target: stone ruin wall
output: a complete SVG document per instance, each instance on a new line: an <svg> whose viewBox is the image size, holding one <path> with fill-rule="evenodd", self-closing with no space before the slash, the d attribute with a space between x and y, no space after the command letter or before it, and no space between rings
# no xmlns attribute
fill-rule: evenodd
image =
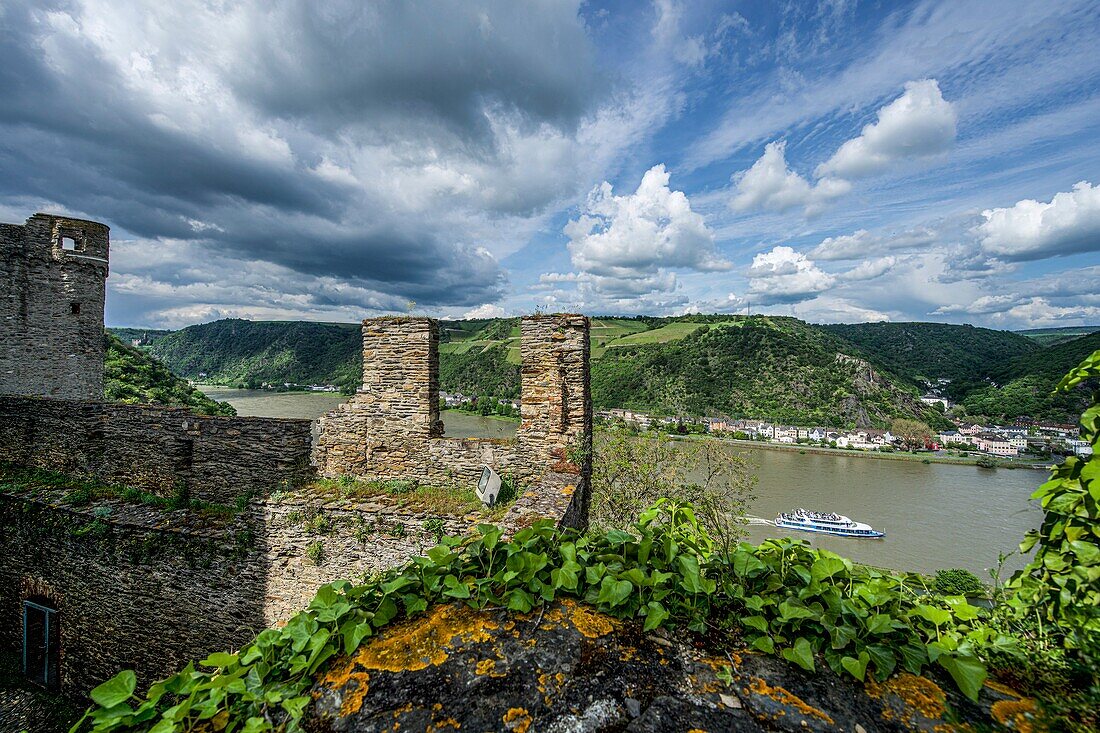
<svg viewBox="0 0 1100 733"><path fill-rule="evenodd" d="M353 398L320 419L314 462L320 474L328 477L351 476L362 479L410 479L442 484L472 486L477 480L483 464L515 477L525 489L509 518L543 516L581 527L586 521L590 471L592 412L589 373L589 323L587 317L570 314L524 316L521 325L521 420L515 439L456 439L443 437L439 412L438 361L439 323L427 318L382 318L365 320L363 325L364 355L363 383Z"/></svg>
<svg viewBox="0 0 1100 733"><path fill-rule="evenodd" d="M103 398L104 318L105 282L108 272L109 228L101 223L37 213L22 225L0 224L0 310L0 393L50 396L64 399L99 400ZM66 249L62 242L71 242L71 249Z"/></svg>
<svg viewBox="0 0 1100 733"><path fill-rule="evenodd" d="M125 667L135 669L143 686L213 652L237 649L261 630L284 622L306 606L320 585L340 579L362 582L371 572L398 565L436 545L437 536L424 525L433 515L398 505L384 498L366 501L293 497L276 500L258 500L231 517L165 510L113 500L101 500L80 508L65 504L63 489L0 497L0 619L20 619L23 599L43 596L61 610L61 683L65 693L76 698ZM21 643L21 623L4 623L0 625L0 646L17 651ZM448 517L438 529L452 535L466 534L477 519ZM313 546L321 547L321 555L310 553Z"/></svg>
<svg viewBox="0 0 1100 733"><path fill-rule="evenodd" d="M187 510L172 511L106 498L78 508L65 501L65 490L0 494L0 639L7 649L19 649L22 601L43 596L61 610L62 690L76 697L123 668L135 668L144 681L163 676L209 652L237 648L261 629L286 620L309 602L319 585L339 579L363 580L366 574L399 565L436 544L437 532L463 536L479 522L479 516L436 516L385 496L362 501L293 492L249 501L231 517ZM0 460L172 495L184 488L191 498L224 505L302 483L312 477L310 421L198 416L183 408L103 403L104 293L108 262L108 227L93 222L36 213L24 226L0 224L0 276L10 285L0 296ZM526 490L500 523L513 530L544 516L574 527L586 523L592 408L588 380L588 320L580 315L552 315L523 319L523 417L516 440L444 438L438 404L438 324L428 319L375 319L364 322L364 385L352 400L320 421L320 437L312 455L325 475L416 479L472 487L484 463L518 478Z"/></svg>
<svg viewBox="0 0 1100 733"><path fill-rule="evenodd" d="M0 395L0 460L138 488L166 497L185 489L190 498L231 505L242 495L251 496L298 485L310 479L311 422L307 420L198 416L184 408L92 402Z"/></svg>

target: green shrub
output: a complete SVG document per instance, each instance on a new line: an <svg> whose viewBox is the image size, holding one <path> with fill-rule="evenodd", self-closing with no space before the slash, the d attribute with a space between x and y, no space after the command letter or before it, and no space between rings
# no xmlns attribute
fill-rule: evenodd
<svg viewBox="0 0 1100 733"><path fill-rule="evenodd" d="M957 568L936 571L933 587L937 592L946 595L958 595L971 596L984 592L985 589L979 578L968 570Z"/></svg>
<svg viewBox="0 0 1100 733"><path fill-rule="evenodd" d="M67 493L63 499L63 502L74 506L86 506L90 503L92 498L91 491L85 487L80 487Z"/></svg>
<svg viewBox="0 0 1100 733"><path fill-rule="evenodd" d="M438 517L426 519L423 525L424 531L431 536L432 536L437 544L441 541L444 535L445 531L444 523L442 519Z"/></svg>
<svg viewBox="0 0 1100 733"><path fill-rule="evenodd" d="M320 566L323 564L325 557L325 551L323 542L320 539L306 546L306 556L313 565Z"/></svg>

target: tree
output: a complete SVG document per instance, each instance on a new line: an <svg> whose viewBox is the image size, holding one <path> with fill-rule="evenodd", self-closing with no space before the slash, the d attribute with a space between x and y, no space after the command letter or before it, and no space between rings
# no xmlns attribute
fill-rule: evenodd
<svg viewBox="0 0 1100 733"><path fill-rule="evenodd" d="M590 523L597 531L631 528L641 513L662 497L693 503L696 514L710 533L727 549L744 536L744 515L753 498L756 479L750 472L751 466L745 455L716 440L680 441L661 435L634 436L623 430L613 429L596 433L594 445Z"/></svg>
<svg viewBox="0 0 1100 733"><path fill-rule="evenodd" d="M892 421L890 432L895 436L901 439L906 448L910 450L914 447L924 447L931 439L932 433L931 429L927 424L920 421L903 418L896 418Z"/></svg>

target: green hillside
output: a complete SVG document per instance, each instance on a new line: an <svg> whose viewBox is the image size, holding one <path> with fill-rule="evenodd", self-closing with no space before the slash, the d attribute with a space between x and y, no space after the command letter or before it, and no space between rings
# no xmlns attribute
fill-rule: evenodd
<svg viewBox="0 0 1100 733"><path fill-rule="evenodd" d="M599 407L629 407L690 414L722 414L734 417L766 417L795 424L886 426L893 417L915 417L936 424L943 419L917 400L915 387L895 378L852 355L852 346L829 332L792 318L758 316L727 323L694 324L689 334L675 340L652 343L626 343L609 349L593 366L592 385L594 403Z"/></svg>
<svg viewBox="0 0 1100 733"><path fill-rule="evenodd" d="M300 384L321 383L337 385L351 393L361 381L361 330L359 324L254 321L228 319L185 328L154 340L150 345L151 352L166 363L176 373L187 378L237 386L256 385L265 382L280 384L287 382Z"/></svg>
<svg viewBox="0 0 1100 733"><path fill-rule="evenodd" d="M197 413L207 415L236 415L235 409L229 405L212 400L180 378L175 375L163 364L145 352L123 342L108 332L105 336L106 344L104 398L108 401L133 404L148 403L186 407Z"/></svg>
<svg viewBox="0 0 1100 733"><path fill-rule="evenodd" d="M1005 368L1008 363L1021 359L1029 360L1043 348L1034 341L1015 333L962 325L919 323L869 323L846 325L829 325L821 327L856 345L867 358L901 377L917 382L930 383L940 379L952 380L943 390L952 400L959 400L975 389L983 387L992 376Z"/></svg>
<svg viewBox="0 0 1100 733"><path fill-rule="evenodd" d="M607 316L592 318L593 394L599 407L631 407L653 411L741 415L804 423L884 425L894 415L937 417L913 399L925 380L951 379L945 392L973 415L1061 417L1076 409L1070 399L1063 405L1046 397L1055 379L1091 350L1082 338L1045 349L1034 340L1016 333L948 324L915 323L814 326L792 318L759 316L695 315L672 318ZM154 339L149 349L175 372L188 378L241 386L262 383L331 383L351 392L360 381L361 346L359 325L225 320L171 332ZM519 319L441 321L440 374L443 391L504 397L519 396L520 352Z"/></svg>
<svg viewBox="0 0 1100 733"><path fill-rule="evenodd" d="M986 385L969 393L961 403L968 414L1002 419L1025 415L1038 419L1069 423L1075 422L1088 400L1087 390L1082 388L1072 393L1053 395L1052 392L1063 375L1100 347L1100 331L1045 348L1032 358L1018 357L992 374L993 385Z"/></svg>
<svg viewBox="0 0 1100 733"><path fill-rule="evenodd" d="M1078 338L1082 336L1100 331L1100 325L1088 326L1060 327L1037 329L1028 329L1015 332L1026 337L1045 347L1051 346Z"/></svg>

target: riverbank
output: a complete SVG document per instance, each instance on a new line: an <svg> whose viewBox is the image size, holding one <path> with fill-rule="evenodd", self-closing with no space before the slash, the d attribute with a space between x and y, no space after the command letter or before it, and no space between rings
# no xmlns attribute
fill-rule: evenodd
<svg viewBox="0 0 1100 733"><path fill-rule="evenodd" d="M448 412L469 415L489 419L498 420L506 422L518 424L520 421L520 417L506 416L493 414L483 415L476 410L468 410L460 408L449 407L442 409L442 412Z"/></svg>
<svg viewBox="0 0 1100 733"><path fill-rule="evenodd" d="M836 455L874 459L955 465L965 465L978 466L978 458L940 455L933 453L914 453L898 451L889 453L874 451L855 450L794 444L786 444L718 437L706 435L671 435L667 437L678 440L709 440L752 448L809 454ZM1039 461L1022 461L1018 459L995 458L998 468L1013 469L1031 469L1048 470L1051 464Z"/></svg>

